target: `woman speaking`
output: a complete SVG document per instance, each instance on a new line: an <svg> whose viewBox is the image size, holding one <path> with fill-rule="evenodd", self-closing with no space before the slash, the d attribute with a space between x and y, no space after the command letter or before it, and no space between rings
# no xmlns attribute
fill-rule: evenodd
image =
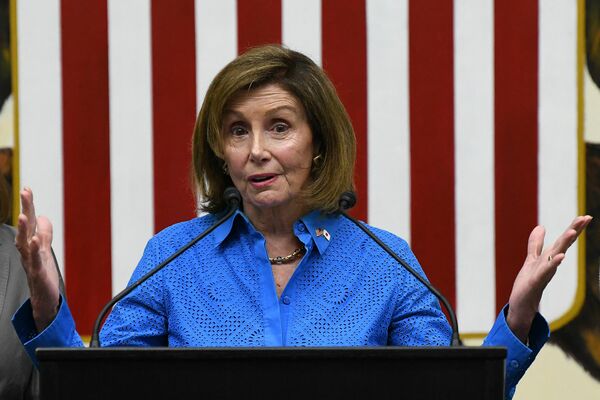
<svg viewBox="0 0 600 400"><path fill-rule="evenodd" d="M193 136L193 170L198 201L204 216L174 225L157 234L149 242L129 284L137 280L223 216L227 206L223 191L233 185L241 194L241 207L212 233L161 270L114 307L100 334L103 346L372 346L383 345L416 346L448 345L451 330L435 296L353 224L337 212L341 193L352 189L356 143L349 117L325 73L306 56L279 46L265 46L249 50L226 66L213 80L199 114ZM508 347L508 359L506 375L507 395L512 396L515 385L549 336L548 325L537 312L541 296L569 247L591 220L591 216L577 217L553 245L543 251L544 228L536 227L531 234L524 263L508 300L484 343ZM66 301L59 293L57 272L50 251L52 229L49 220L35 216L32 192L28 188L21 192L23 211L19 218L17 239L32 296L15 314L14 325L29 354L34 358L35 347L82 346ZM388 232L372 227L367 227L420 274L425 275L405 241Z"/></svg>

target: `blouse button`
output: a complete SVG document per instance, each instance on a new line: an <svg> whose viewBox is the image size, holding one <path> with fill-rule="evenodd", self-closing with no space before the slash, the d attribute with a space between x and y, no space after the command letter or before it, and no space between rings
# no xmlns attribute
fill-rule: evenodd
<svg viewBox="0 0 600 400"><path fill-rule="evenodd" d="M306 229L304 225L302 224L298 224L298 230L301 232L305 232Z"/></svg>
<svg viewBox="0 0 600 400"><path fill-rule="evenodd" d="M284 296L282 301L284 301L282 302L286 305L289 305L291 303L291 299L287 296Z"/></svg>
<svg viewBox="0 0 600 400"><path fill-rule="evenodd" d="M512 360L510 363L510 365L511 367L517 369L515 368L519 368L519 362L515 360Z"/></svg>

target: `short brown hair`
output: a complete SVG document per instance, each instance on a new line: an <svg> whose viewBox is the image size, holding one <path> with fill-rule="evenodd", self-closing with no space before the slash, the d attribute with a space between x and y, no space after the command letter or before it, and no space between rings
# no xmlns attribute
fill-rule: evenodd
<svg viewBox="0 0 600 400"><path fill-rule="evenodd" d="M225 108L240 91L249 91L268 84L278 84L297 98L304 108L318 153L321 157L313 166L311 174L312 181L303 194L303 198L309 208L330 211L337 209L339 196L345 191L353 189L353 177L356 149L356 141L349 117L331 82L322 69L305 55L278 45L267 45L251 49L230 62L214 79L209 87L195 125L192 147L193 174L197 192L201 201L201 210L209 212L221 212L226 206L223 196L225 188L233 185L229 176L224 174L222 121Z"/></svg>

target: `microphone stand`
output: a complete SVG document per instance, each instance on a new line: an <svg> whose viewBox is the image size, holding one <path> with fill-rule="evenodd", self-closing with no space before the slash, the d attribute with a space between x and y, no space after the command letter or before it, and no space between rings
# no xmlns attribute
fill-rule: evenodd
<svg viewBox="0 0 600 400"><path fill-rule="evenodd" d="M133 284L123 290L107 303L102 310L95 321L92 336L90 342L90 348L101 347L99 337L100 324L110 309L118 302L159 271L213 231L231 217L239 207L241 201L241 197L239 191L233 187L228 187L224 193L224 197L228 205L228 210L226 214L213 225L183 246L170 256L143 276Z"/></svg>
<svg viewBox="0 0 600 400"><path fill-rule="evenodd" d="M352 222L364 232L395 260L400 264L432 293L433 293L444 306L448 312L452 329L451 347L462 346L462 342L459 336L457 319L454 311L447 299L433 286L422 276L418 273L400 257L376 236L362 223L345 212L356 204L356 196L351 192L346 192L341 195L339 203L340 206L339 213Z"/></svg>

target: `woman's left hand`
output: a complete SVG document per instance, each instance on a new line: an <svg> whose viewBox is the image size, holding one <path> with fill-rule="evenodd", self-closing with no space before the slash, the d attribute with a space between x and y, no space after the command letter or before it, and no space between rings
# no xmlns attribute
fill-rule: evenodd
<svg viewBox="0 0 600 400"><path fill-rule="evenodd" d="M526 259L516 278L510 295L507 319L507 324L512 331L522 342L526 343L533 320L539 308L539 304L544 290L556 272L558 267L565 257L566 252L593 218L590 216L578 216L552 246L543 250L545 230L542 226L535 227L531 233L529 239Z"/></svg>

